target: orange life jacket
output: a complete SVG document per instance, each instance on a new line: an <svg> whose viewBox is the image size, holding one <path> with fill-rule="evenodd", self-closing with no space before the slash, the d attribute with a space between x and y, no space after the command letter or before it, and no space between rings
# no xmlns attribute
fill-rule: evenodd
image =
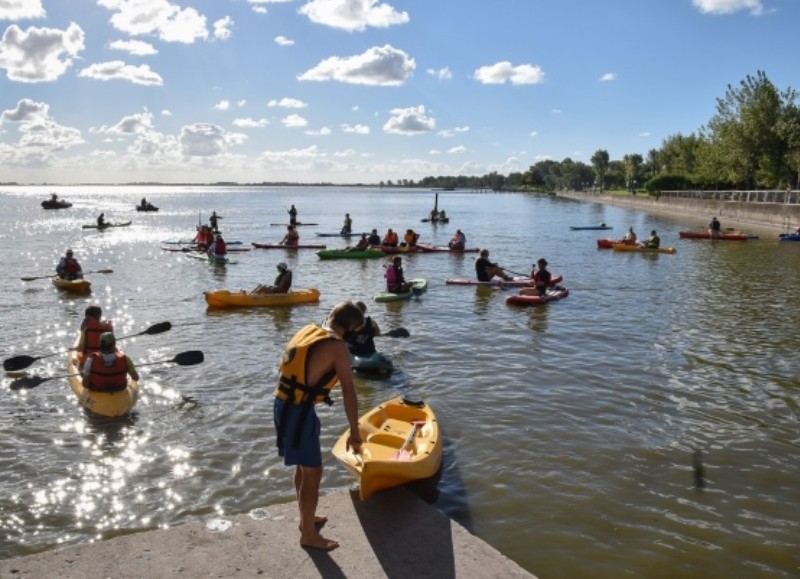
<svg viewBox="0 0 800 579"><path fill-rule="evenodd" d="M89 378L90 389L95 390L112 392L124 390L127 386L127 357L123 352L117 351L111 366L105 366L103 355L99 352L95 352L91 354L92 362Z"/></svg>
<svg viewBox="0 0 800 579"><path fill-rule="evenodd" d="M100 337L102 333L109 332L113 332L113 325L111 320L107 320L102 322L93 317L87 317L82 327L84 334L84 354L87 355L100 350Z"/></svg>

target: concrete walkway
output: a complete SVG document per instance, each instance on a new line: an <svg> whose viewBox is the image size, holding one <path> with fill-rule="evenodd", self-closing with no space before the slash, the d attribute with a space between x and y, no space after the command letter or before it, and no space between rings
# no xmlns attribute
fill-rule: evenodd
<svg viewBox="0 0 800 579"><path fill-rule="evenodd" d="M356 492L338 492L321 497L318 513L330 517L322 531L323 535L340 542L340 547L328 553L299 547L299 517L296 502L256 510L249 514L122 536L92 544L78 545L0 562L0 578L56 577L60 579L201 577L330 578L448 578L457 577L496 578L535 577L404 488L398 488L378 493L362 504Z"/></svg>

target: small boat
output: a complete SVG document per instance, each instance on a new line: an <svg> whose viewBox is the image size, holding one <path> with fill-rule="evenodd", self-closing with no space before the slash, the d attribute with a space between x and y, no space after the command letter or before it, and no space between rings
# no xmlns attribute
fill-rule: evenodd
<svg viewBox="0 0 800 579"><path fill-rule="evenodd" d="M318 257L323 260L328 259L367 259L384 257L385 253L381 250L373 249L358 250L354 249L324 249L317 252Z"/></svg>
<svg viewBox="0 0 800 579"><path fill-rule="evenodd" d="M67 363L68 382L80 405L87 410L100 416L113 417L123 416L132 410L139 398L139 383L129 377L126 389L118 392L101 392L88 389L84 387L79 372L82 362L80 354L74 350L80 344L80 334L74 344L73 351L70 352Z"/></svg>
<svg viewBox="0 0 800 579"><path fill-rule="evenodd" d="M376 351L371 354L365 355L361 355L351 354L351 365L354 371L361 374L384 376L391 374L394 368L391 359L380 352Z"/></svg>
<svg viewBox="0 0 800 579"><path fill-rule="evenodd" d="M146 203L148 204L144 206L140 204L136 205L136 211L139 212L156 212L160 209L159 208L150 203Z"/></svg>
<svg viewBox="0 0 800 579"><path fill-rule="evenodd" d="M316 226L320 225L317 223L313 223L297 222L293 225L296 226ZM271 223L270 226L278 227L278 226L282 227L286 227L290 225L292 225L288 223L284 224L285 223Z"/></svg>
<svg viewBox="0 0 800 579"><path fill-rule="evenodd" d="M67 208L72 207L72 203L62 200L55 200L49 199L41 202L41 206L45 209L50 210L59 209L63 209Z"/></svg>
<svg viewBox="0 0 800 579"><path fill-rule="evenodd" d="M729 233L723 233L713 239L719 240L724 240L745 241L749 239L758 239L758 236L751 234L747 234L740 232L733 232ZM710 232L706 231L680 231L678 236L682 239L712 239Z"/></svg>
<svg viewBox="0 0 800 579"><path fill-rule="evenodd" d="M193 245L179 246L171 245L169 246L162 246L161 249L165 251L173 252L196 253L204 253L207 249L198 245ZM242 252L247 252L251 251L251 248L237 247L227 247L226 249L227 253Z"/></svg>
<svg viewBox="0 0 800 579"><path fill-rule="evenodd" d="M379 245L371 246L371 248L379 250L383 252L388 255L411 253L417 253L422 251L418 245L410 246L405 244L401 244L396 246L386 245Z"/></svg>
<svg viewBox="0 0 800 579"><path fill-rule="evenodd" d="M427 280L420 278L408 280L412 287L410 291L398 293L388 292L380 293L374 296L374 301L381 303L406 300L412 297L412 295L419 294L427 289Z"/></svg>
<svg viewBox="0 0 800 579"><path fill-rule="evenodd" d="M189 246L196 245L197 243L196 239L192 238L193 239L177 239L165 240L160 242L164 245L182 245ZM226 240L225 242L226 246L237 245L242 245L243 242L239 240L230 241Z"/></svg>
<svg viewBox="0 0 800 579"><path fill-rule="evenodd" d="M244 290L237 292L232 292L228 290L217 290L204 292L204 296L209 308L254 307L268 307L289 306L298 304L315 303L319 302L321 292L313 287L309 289L291 290L287 293L259 294L253 294Z"/></svg>
<svg viewBox="0 0 800 579"><path fill-rule="evenodd" d="M277 244L260 243L252 242L251 244L254 248L263 249L290 249L288 250L297 249L325 249L327 246L324 244L299 244L295 245Z"/></svg>
<svg viewBox="0 0 800 579"><path fill-rule="evenodd" d="M534 295L514 295L506 298L506 304L510 305L527 306L543 304L548 302L555 301L565 298L569 295L568 289L560 286L548 289L544 296Z"/></svg>
<svg viewBox="0 0 800 579"><path fill-rule="evenodd" d="M579 230L609 230L614 228L612 226L602 225L598 225L596 226L570 226L570 230L576 231Z"/></svg>
<svg viewBox="0 0 800 579"><path fill-rule="evenodd" d="M437 218L433 219L429 218L423 218L422 217L421 222L428 222L436 224L441 223L445 224L449 223L450 219L449 217L444 217L446 218Z"/></svg>
<svg viewBox="0 0 800 579"><path fill-rule="evenodd" d="M321 237L348 237L357 236L359 237L363 235L370 235L370 233L360 233L356 232L348 233L344 233L338 232L340 233L315 233L316 236Z"/></svg>
<svg viewBox="0 0 800 579"><path fill-rule="evenodd" d="M429 253L442 252L458 254L469 253L478 253L481 248L474 248L454 249L447 246L434 246L423 244L417 244L416 248L419 253Z"/></svg>
<svg viewBox="0 0 800 579"><path fill-rule="evenodd" d="M221 257L216 257L205 252L188 252L184 254L191 258L208 262L209 264L216 265L221 265L234 264L239 263L236 261L226 257L220 258Z"/></svg>
<svg viewBox="0 0 800 579"><path fill-rule="evenodd" d="M637 242L621 239L617 240L613 239L597 239L597 249L613 249L616 244L622 244L635 245Z"/></svg>
<svg viewBox="0 0 800 579"><path fill-rule="evenodd" d="M132 221L126 221L128 222L111 223L107 223L102 226L97 225L99 224L94 224L82 225L82 229L94 229L103 230L108 228L119 227L125 227L131 225Z"/></svg>
<svg viewBox="0 0 800 579"><path fill-rule="evenodd" d="M508 287L531 287L535 285L534 279L527 277L515 277L510 280L505 280L495 277L488 281L480 281L475 278L454 278L446 279L445 282L448 285L470 285L485 286ZM555 285L563 281L563 276L559 275L551 275L551 285Z"/></svg>
<svg viewBox="0 0 800 579"><path fill-rule="evenodd" d="M344 432L333 447L332 453L359 482L359 493L362 501L381 490L401 485L412 481L430 478L436 474L442 464L443 448L438 422L432 408L423 402L406 397L396 397L365 413L359 420L359 433L363 442L360 455L356 455L346 448L349 431Z"/></svg>
<svg viewBox="0 0 800 579"><path fill-rule="evenodd" d="M653 248L636 245L624 244L620 243L613 246L614 251L619 252L628 252L651 253L656 253L675 254L678 250L673 247L665 247Z"/></svg>
<svg viewBox="0 0 800 579"><path fill-rule="evenodd" d="M91 282L85 279L68 280L55 276L52 279L53 285L60 290L73 293L87 293L91 291Z"/></svg>
<svg viewBox="0 0 800 579"><path fill-rule="evenodd" d="M779 240L782 241L800 241L800 233L797 233L793 234L779 234Z"/></svg>

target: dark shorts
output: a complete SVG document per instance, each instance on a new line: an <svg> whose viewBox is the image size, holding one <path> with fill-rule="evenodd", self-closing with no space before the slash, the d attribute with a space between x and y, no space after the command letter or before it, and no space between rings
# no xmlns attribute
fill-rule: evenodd
<svg viewBox="0 0 800 579"><path fill-rule="evenodd" d="M320 438L321 428L320 422L313 407L309 409L301 431L299 446L293 447L297 425L301 412L302 407L294 404L289 404L289 408L283 435L282 445L278 447L279 455L284 458L284 465L291 466L320 467L322 464ZM280 418L285 404L280 398L275 397L273 412L273 420L277 432Z"/></svg>

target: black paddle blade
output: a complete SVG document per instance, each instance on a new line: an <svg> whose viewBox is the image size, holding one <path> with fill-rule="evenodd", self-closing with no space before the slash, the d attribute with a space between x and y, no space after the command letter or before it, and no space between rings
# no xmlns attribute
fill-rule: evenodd
<svg viewBox="0 0 800 579"><path fill-rule="evenodd" d="M407 329L401 327L388 331L386 335L390 337L401 338L409 337L410 335Z"/></svg>
<svg viewBox="0 0 800 579"><path fill-rule="evenodd" d="M20 370L26 368L39 358L26 355L19 355L6 359L3 363L4 370L11 371Z"/></svg>
<svg viewBox="0 0 800 579"><path fill-rule="evenodd" d="M202 351L187 351L178 354L173 358L172 362L182 366L194 365L202 363L204 360L204 355Z"/></svg>
<svg viewBox="0 0 800 579"><path fill-rule="evenodd" d="M9 384L9 388L12 390L29 389L33 388L50 379L48 376L44 378L39 376L31 376L17 379L13 381Z"/></svg>
<svg viewBox="0 0 800 579"><path fill-rule="evenodd" d="M150 327L141 334L145 335L154 335L166 332L170 330L172 326L171 322L167 321L165 322L157 323Z"/></svg>

